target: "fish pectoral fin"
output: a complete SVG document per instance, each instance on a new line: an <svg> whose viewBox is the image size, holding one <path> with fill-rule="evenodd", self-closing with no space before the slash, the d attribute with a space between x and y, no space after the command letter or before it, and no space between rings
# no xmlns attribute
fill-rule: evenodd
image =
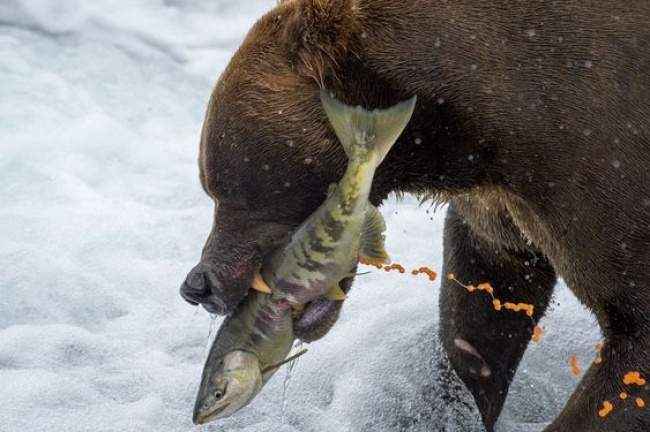
<svg viewBox="0 0 650 432"><path fill-rule="evenodd" d="M268 284L265 282L261 275L259 271L255 273L251 286L251 287L256 290L263 293L270 294L272 293L272 291Z"/></svg>
<svg viewBox="0 0 650 432"><path fill-rule="evenodd" d="M386 229L386 224L379 210L371 204L368 203L364 225L361 234L359 252L359 261L363 264L378 266L390 263L390 259L384 245L385 239L384 233Z"/></svg>
<svg viewBox="0 0 650 432"><path fill-rule="evenodd" d="M328 300L341 301L346 299L347 297L346 293L343 291L338 283L335 283L326 294L325 296Z"/></svg>
<svg viewBox="0 0 650 432"><path fill-rule="evenodd" d="M308 352L308 349L304 348L299 351L292 355L291 355L284 360L276 364L269 366L265 368L261 371L263 381L265 382L282 366L286 364L296 360L303 355Z"/></svg>

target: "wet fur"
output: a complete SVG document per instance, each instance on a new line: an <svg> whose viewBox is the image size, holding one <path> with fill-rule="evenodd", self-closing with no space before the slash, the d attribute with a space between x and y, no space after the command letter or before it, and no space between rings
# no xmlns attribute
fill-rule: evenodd
<svg viewBox="0 0 650 432"><path fill-rule="evenodd" d="M201 286L183 285L185 299L211 305L211 298L222 298L221 312L229 311L242 299L260 258L279 243L324 200L328 185L341 177L347 159L328 126L317 95L321 86L332 90L344 103L384 108L417 93L419 103L409 127L378 170L371 199L377 205L391 192L412 193L450 203L445 233L445 271L468 283L490 280L500 298L534 303L538 319L547 307L557 275L562 276L574 293L596 316L606 339L602 364L592 366L560 416L545 431L620 431L650 429L650 411L617 409L604 421L596 415L599 404L618 395L622 374L629 369L650 373L650 25L650 4L646 1L490 1L291 0L283 2L254 26L217 84L209 105L201 139L200 168L203 187L218 202L213 230L204 250L201 271L219 276ZM474 394L488 431L493 429L517 366L532 334L532 322L525 317L493 313L487 304L444 281L441 290L441 337L454 369ZM493 371L489 377L475 376L468 368L467 354L453 345L456 337L473 345ZM336 319L325 316L323 326L315 326L312 313L305 340L322 336Z"/></svg>

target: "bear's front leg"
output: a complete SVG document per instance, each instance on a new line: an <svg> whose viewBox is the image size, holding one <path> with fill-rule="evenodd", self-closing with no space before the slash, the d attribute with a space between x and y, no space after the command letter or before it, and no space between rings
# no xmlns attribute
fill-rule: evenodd
<svg viewBox="0 0 650 432"><path fill-rule="evenodd" d="M453 369L473 394L487 431L491 432L503 406L509 387L522 356L532 336L535 324L542 316L549 302L556 279L554 272L547 260L537 253L525 249L527 245L522 241L522 251L513 251L499 248L476 235L452 205L449 209L445 227L443 280L441 288L440 309L441 319L440 334L443 346ZM515 311L506 308L506 303L513 304L525 303L533 306L532 315L528 315L526 310ZM494 292L486 290L484 283L489 283Z"/></svg>
<svg viewBox="0 0 650 432"><path fill-rule="evenodd" d="M632 336L611 336L606 339L600 355L594 362L584 376L559 417L547 428L544 432L641 432L650 431L650 335L646 333Z"/></svg>

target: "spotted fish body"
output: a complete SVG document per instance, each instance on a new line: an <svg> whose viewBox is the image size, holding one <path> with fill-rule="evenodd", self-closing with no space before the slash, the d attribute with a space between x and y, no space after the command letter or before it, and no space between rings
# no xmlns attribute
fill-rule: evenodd
<svg viewBox="0 0 650 432"><path fill-rule="evenodd" d="M389 262L383 246L383 233L385 226L380 214L368 201L375 171L406 126L414 109L415 97L386 110L367 111L360 107L352 108L337 101L325 92L321 92L321 100L327 116L349 159L347 170L338 184L331 185L327 199L294 233L288 245L270 256L262 267L261 274L262 278L276 296L283 297L295 304L305 304L327 294L336 297L340 291L338 284L342 279L351 275L360 259L367 263L380 264Z"/></svg>
<svg viewBox="0 0 650 432"><path fill-rule="evenodd" d="M265 294L253 291L234 313L224 321L214 341L205 365L194 411L194 423L201 424L230 415L247 405L258 393L266 382L285 360L294 342L292 307L303 305L320 297L339 298L344 295L338 283L353 272L360 258L369 263L379 264L389 261L383 246L384 222L376 208L369 203L368 199L375 171L410 120L415 104L415 98L385 110L367 111L359 107L354 108L341 104L323 91L321 99L329 120L347 154L349 161L345 174L337 184L331 186L327 199L296 231L287 245L273 253L266 259L253 287L271 294Z"/></svg>

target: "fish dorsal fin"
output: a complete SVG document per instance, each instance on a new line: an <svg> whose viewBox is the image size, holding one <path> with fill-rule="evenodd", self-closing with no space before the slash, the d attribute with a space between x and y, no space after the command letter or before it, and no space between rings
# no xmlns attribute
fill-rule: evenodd
<svg viewBox="0 0 650 432"><path fill-rule="evenodd" d="M347 297L346 293L342 290L338 282L329 289L325 296L328 300L341 301L346 299Z"/></svg>
<svg viewBox="0 0 650 432"><path fill-rule="evenodd" d="M362 264L366 264L378 266L390 263L390 259L385 249L384 243L385 239L384 233L386 229L386 224L379 210L368 202L364 224L361 233L359 252L359 260Z"/></svg>

